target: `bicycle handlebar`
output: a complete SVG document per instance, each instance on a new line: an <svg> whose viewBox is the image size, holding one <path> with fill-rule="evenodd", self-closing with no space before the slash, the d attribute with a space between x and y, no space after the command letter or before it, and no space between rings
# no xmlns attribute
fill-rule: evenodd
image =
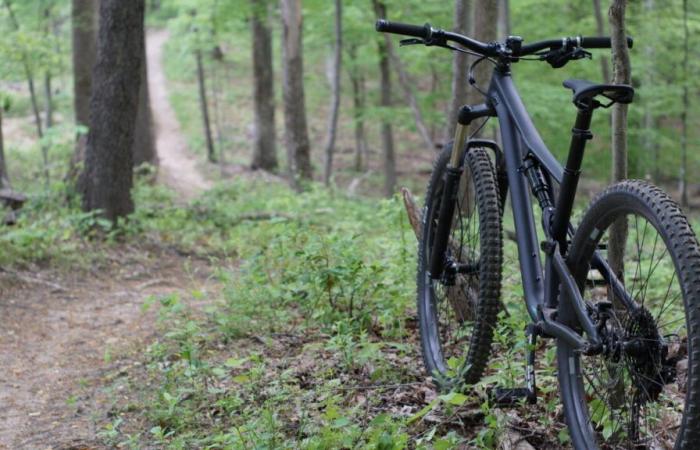
<svg viewBox="0 0 700 450"><path fill-rule="evenodd" d="M485 56L498 56L501 52L502 44L497 42L485 43L460 34L433 28L428 24L422 25L423 26L386 21L385 19L381 19L376 22L376 31L409 36L422 39L429 45L442 41L450 41L455 42L473 51ZM565 37L558 39L540 41L510 49L512 56L526 56L545 49L556 50L564 47L571 48L579 47L593 49L611 48L611 37L584 37L578 36L576 37ZM633 41L632 37L627 37L628 48L633 48Z"/></svg>
<svg viewBox="0 0 700 450"><path fill-rule="evenodd" d="M458 43L471 50L487 56L497 56L497 48L495 44L487 44L456 33L448 32L441 29L434 29L427 23L422 26L393 22L384 19L380 19L376 21L375 31L396 34L410 36L422 39L427 43L431 43L434 39L442 39Z"/></svg>

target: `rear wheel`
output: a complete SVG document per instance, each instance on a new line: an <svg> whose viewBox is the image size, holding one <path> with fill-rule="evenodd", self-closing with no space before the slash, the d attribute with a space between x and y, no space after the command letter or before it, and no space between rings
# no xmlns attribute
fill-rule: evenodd
<svg viewBox="0 0 700 450"><path fill-rule="evenodd" d="M456 264L473 269L455 274L446 274L434 281L429 274L429 261L442 199L447 165L451 151L449 144L436 161L427 192L419 250L417 281L418 290L417 305L422 351L426 370L442 389L456 388L462 383L473 384L479 380L490 355L492 337L500 302L502 254L502 229L498 190L494 168L486 150L479 148L470 149L465 158L464 171L460 180L446 258Z"/></svg>
<svg viewBox="0 0 700 450"><path fill-rule="evenodd" d="M562 341L558 342L558 373L563 406L575 449L696 449L700 438L700 358L693 354L700 349L700 250L696 237L678 206L660 189L643 181L625 181L610 187L595 200L583 218L572 242L568 261L598 328L604 347L598 355L583 355L570 348ZM594 258L595 252L608 262L613 261L608 243L612 224L627 221L623 262L615 270L636 306L625 307L622 300L616 297L595 267ZM562 304L560 315L565 323L569 315Z"/></svg>

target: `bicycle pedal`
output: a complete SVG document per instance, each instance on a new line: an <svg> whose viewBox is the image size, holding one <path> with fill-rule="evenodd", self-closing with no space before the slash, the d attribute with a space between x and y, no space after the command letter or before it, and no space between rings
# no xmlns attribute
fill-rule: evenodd
<svg viewBox="0 0 700 450"><path fill-rule="evenodd" d="M497 406L514 406L524 401L527 403L532 404L536 404L536 396L534 392L527 388L494 388L491 392L491 401Z"/></svg>

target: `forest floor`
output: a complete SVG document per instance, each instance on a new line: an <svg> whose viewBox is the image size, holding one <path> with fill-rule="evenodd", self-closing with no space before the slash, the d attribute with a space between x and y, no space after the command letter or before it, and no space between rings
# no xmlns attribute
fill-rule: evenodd
<svg viewBox="0 0 700 450"><path fill-rule="evenodd" d="M106 419L99 412L109 411L109 395L99 388L124 367L140 364L137 353L155 334L154 314L143 310L144 299L175 293L186 299L191 291L207 292L215 288L210 281L207 264L156 245L122 247L107 254L100 266L81 271L65 268L17 271L0 269L0 315L4 323L0 335L0 449L79 449L100 447L97 426ZM169 103L166 81L161 62L163 45L168 37L166 32L152 32L148 40L149 84L157 132L157 148L160 160L160 179L188 200L212 185L199 171L193 157L188 154L174 113Z"/></svg>

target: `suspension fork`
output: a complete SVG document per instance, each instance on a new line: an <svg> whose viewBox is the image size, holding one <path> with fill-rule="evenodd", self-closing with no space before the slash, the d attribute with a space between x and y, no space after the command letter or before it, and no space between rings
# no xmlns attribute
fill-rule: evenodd
<svg viewBox="0 0 700 450"><path fill-rule="evenodd" d="M447 249L461 176L464 169L464 157L468 147L467 142L469 135L469 126L473 120L482 117L495 116L496 112L489 102L474 106L464 105L459 111L452 151L445 176L442 199L441 200L436 231L430 256L430 275L432 279L440 279L448 262Z"/></svg>

